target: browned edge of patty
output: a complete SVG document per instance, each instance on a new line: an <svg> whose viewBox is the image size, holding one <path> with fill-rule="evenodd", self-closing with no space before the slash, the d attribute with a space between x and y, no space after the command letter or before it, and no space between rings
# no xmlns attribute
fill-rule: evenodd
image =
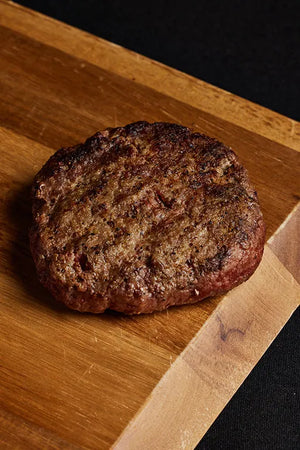
<svg viewBox="0 0 300 450"><path fill-rule="evenodd" d="M255 191L250 184L246 170L242 167L233 151L216 140L176 124L138 122L129 125L96 133L83 144L61 149L52 156L35 177L32 192L33 223L30 232L30 246L40 280L58 300L62 301L69 307L81 311L102 312L109 308L129 314L150 312L165 309L170 306L196 302L204 298L223 293L249 278L261 261L265 237L265 227ZM142 243L149 248L140 252L138 245ZM76 223L83 216L82 228ZM87 209L97 211L90 216ZM64 277L58 270L68 272ZM92 226L96 216L96 228ZM138 232L148 237L139 237Z"/></svg>

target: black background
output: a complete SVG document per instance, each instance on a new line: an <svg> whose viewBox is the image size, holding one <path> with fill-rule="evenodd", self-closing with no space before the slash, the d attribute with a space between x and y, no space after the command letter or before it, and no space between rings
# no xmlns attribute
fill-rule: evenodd
<svg viewBox="0 0 300 450"><path fill-rule="evenodd" d="M30 0L17 2L24 5L162 62L299 121L299 93L300 79L299 56L300 41L299 32L300 27L299 0L283 1L224 1L220 0L131 2L118 0ZM258 364L199 444L197 450L229 449L300 449L299 434L300 415L299 408L299 308Z"/></svg>

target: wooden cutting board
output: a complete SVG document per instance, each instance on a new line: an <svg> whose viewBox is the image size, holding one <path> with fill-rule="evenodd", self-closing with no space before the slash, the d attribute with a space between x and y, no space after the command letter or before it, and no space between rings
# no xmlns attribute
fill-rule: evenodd
<svg viewBox="0 0 300 450"><path fill-rule="evenodd" d="M0 1L0 134L1 138L0 195L1 204L0 217L1 373L0 377L1 401L0 424L2 445L11 448L77 448L158 449L193 448L204 434L257 362L293 312L299 301L298 277L299 249L296 232L299 227L299 123L130 51L9 2ZM251 279L225 296L151 315L127 317L110 312L97 316L68 311L55 303L38 282L28 248L27 230L30 219L29 189L34 175L53 152L60 147L81 142L101 128L126 124L137 120L178 122L215 137L234 148L247 168L259 195L267 227L268 244L261 265Z"/></svg>

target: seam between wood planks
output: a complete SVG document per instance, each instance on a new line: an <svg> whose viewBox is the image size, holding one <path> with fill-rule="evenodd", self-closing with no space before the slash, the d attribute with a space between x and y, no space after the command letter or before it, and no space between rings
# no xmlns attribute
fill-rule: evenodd
<svg viewBox="0 0 300 450"><path fill-rule="evenodd" d="M300 151L300 123L296 121L223 90L170 67L100 38L29 9L11 2L0 0L0 23L3 25L41 42L55 47L123 77L137 82L218 117L231 122L243 128L261 135L295 150Z"/></svg>

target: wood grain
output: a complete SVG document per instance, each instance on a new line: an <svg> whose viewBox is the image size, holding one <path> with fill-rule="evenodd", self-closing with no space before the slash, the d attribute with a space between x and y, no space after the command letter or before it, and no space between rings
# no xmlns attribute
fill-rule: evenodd
<svg viewBox="0 0 300 450"><path fill-rule="evenodd" d="M143 119L175 121L217 137L235 149L246 166L257 189L267 225L267 234L270 238L287 218L293 219L299 195L299 153L294 150L298 145L295 139L296 124L290 137L290 119L286 118L112 44L13 4L1 1L0 8L0 84L0 137L1 141L0 192L0 251L1 323L0 423L2 444L8 448L109 448L119 439L117 447L146 448L191 448L200 438L255 364L297 305L297 290L295 282L283 264L295 273L297 252L292 252L288 262L282 251L290 236L282 227L271 245L281 262L267 249L263 262L255 276L226 296L203 301L198 305L182 307L151 315L127 317L112 312L97 316L72 312L55 303L49 294L38 283L28 247L27 231L30 219L29 191L34 174L57 148L82 141L99 129ZM166 432L156 432L156 412ZM174 418L171 413L174 404L181 406ZM273 134L271 123L279 130ZM192 99L190 92L199 92ZM185 86L189 93L183 96Z"/></svg>

